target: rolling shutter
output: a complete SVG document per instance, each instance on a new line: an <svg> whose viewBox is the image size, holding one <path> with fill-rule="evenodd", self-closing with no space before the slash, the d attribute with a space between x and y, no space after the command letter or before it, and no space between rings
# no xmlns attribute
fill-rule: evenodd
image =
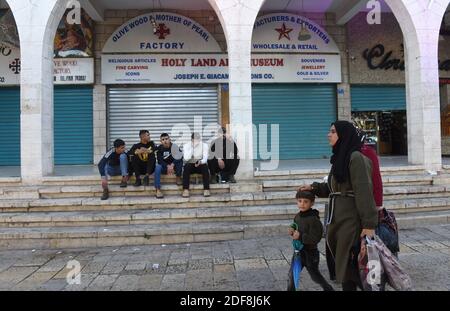
<svg viewBox="0 0 450 311"><path fill-rule="evenodd" d="M187 134L194 130L194 117L202 118L202 129L208 124L217 124L219 116L218 105L218 90L217 86L207 86L203 87L199 86L172 86L170 87L150 87L128 88L110 88L108 91L108 130L109 146L112 146L114 140L118 138L123 139L129 147L139 141L138 130L145 129L149 130L152 139L155 143L159 143L160 134L166 132L176 141L180 136L176 133L172 133L172 127L176 124L184 124L190 127ZM205 143L213 135L205 135L204 139Z"/></svg>
<svg viewBox="0 0 450 311"><path fill-rule="evenodd" d="M327 135L331 123L336 120L336 84L323 84L319 85L313 84L254 84L252 88L253 92L253 121L257 128L262 124L267 124L269 129L271 124L279 124L279 143L280 159L285 160L293 159L324 158L330 156L331 150L327 139ZM267 146L270 151L270 131L268 131ZM260 159L259 149L256 157ZM253 150L258 150L256 144Z"/></svg>
<svg viewBox="0 0 450 311"><path fill-rule="evenodd" d="M68 86L64 87L55 87L54 92L54 141L55 165L70 165L93 164L93 91L92 87Z"/></svg>
<svg viewBox="0 0 450 311"><path fill-rule="evenodd" d="M0 153L0 165L7 166L16 166L20 165L20 88L0 88L0 136L2 140L2 149Z"/></svg>
<svg viewBox="0 0 450 311"><path fill-rule="evenodd" d="M388 86L372 85L368 86L354 85L351 88L351 98L352 110L353 112L366 111L387 111L406 110L406 95L405 86Z"/></svg>

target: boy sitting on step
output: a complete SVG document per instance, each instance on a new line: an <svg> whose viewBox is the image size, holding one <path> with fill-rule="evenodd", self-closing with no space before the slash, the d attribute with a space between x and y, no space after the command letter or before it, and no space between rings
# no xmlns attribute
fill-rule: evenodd
<svg viewBox="0 0 450 311"><path fill-rule="evenodd" d="M109 176L123 176L119 187L123 188L127 187L128 175L128 163L127 152L125 148L125 143L122 139L118 139L114 141L114 147L109 150L102 158L98 164L99 173L100 173L102 180L103 196L102 194L101 200L105 200L109 198L108 180Z"/></svg>
<svg viewBox="0 0 450 311"><path fill-rule="evenodd" d="M291 226L288 232L293 240L298 240L303 244L303 248L300 251L302 265L306 268L310 275L312 280L321 286L326 291L332 291L334 290L323 277L319 270L319 264L320 256L317 246L322 238L323 232L323 227L320 219L318 210L312 209L315 199L315 195L308 191L298 191L296 195L297 205L299 212L295 217L294 220L299 230L294 230ZM292 264L289 273L289 279L288 290L290 291L295 290L292 274Z"/></svg>

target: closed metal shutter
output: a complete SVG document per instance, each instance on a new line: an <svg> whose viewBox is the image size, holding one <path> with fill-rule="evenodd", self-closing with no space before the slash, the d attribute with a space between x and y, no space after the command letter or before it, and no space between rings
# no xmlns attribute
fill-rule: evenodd
<svg viewBox="0 0 450 311"><path fill-rule="evenodd" d="M16 166L20 165L20 88L0 88L0 132L1 142L0 161L0 165L5 166Z"/></svg>
<svg viewBox="0 0 450 311"><path fill-rule="evenodd" d="M353 112L364 111L385 111L406 110L406 95L405 86L373 86L351 85L351 103Z"/></svg>
<svg viewBox="0 0 450 311"><path fill-rule="evenodd" d="M219 113L218 108L218 86L172 86L170 87L149 87L127 88L109 88L108 93L108 135L110 147L115 139L119 138L125 141L128 148L139 141L138 130L145 129L149 130L152 140L159 144L160 133L169 133L176 142L180 137L181 133L172 133L172 129L175 124L185 124L189 126L189 132L194 130L194 117L202 117L202 131L207 124L218 124ZM213 136L205 134L203 138L205 142Z"/></svg>
<svg viewBox="0 0 450 311"><path fill-rule="evenodd" d="M55 165L68 165L89 164L93 164L93 91L92 87L75 86L66 86L62 87L55 87L54 92L54 141Z"/></svg>
<svg viewBox="0 0 450 311"><path fill-rule="evenodd" d="M253 122L257 126L259 135L259 125L266 123L268 127L267 150L271 150L270 137L270 124L279 124L279 155L280 160L325 158L331 156L331 149L328 143L327 136L331 123L336 120L336 85L332 84L317 85L313 84L254 84L252 88L253 92ZM260 152L255 144L254 150L258 152L256 158L260 159Z"/></svg>

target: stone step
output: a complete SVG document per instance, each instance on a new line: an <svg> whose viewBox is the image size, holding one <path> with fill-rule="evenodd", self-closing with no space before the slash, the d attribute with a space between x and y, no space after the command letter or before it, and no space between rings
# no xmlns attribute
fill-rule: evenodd
<svg viewBox="0 0 450 311"><path fill-rule="evenodd" d="M127 225L136 224L163 224L189 222L203 222L212 221L223 222L228 221L259 220L292 219L298 211L296 205L289 205L244 206L236 207L227 207L201 208L187 209L183 208L175 209L128 210L120 211L89 211L67 212L45 212L23 213L0 213L0 227L65 227ZM323 206L317 208L322 212Z"/></svg>
<svg viewBox="0 0 450 311"><path fill-rule="evenodd" d="M284 191L280 192L229 194L216 195L208 198L201 196L192 196L188 199L177 196L166 196L163 200L150 197L115 197L103 202L97 198L42 199L38 200L0 200L0 217L7 219L11 216L18 216L14 219L18 222L22 217L34 217L29 215L41 213L49 219L45 213L66 212L84 213L97 212L101 215L109 212L116 217L115 210L122 218L117 219L99 218L93 218L92 221L130 221L132 213L138 213L142 211L155 211L158 221L162 219L157 211L162 211L163 216L170 212L179 215L185 214L190 216L203 214L199 211L210 210L213 216L222 213L231 213L225 217L236 217L234 213L238 208L247 211L254 211L260 209L260 214L254 216L267 217L266 211L272 211L271 207L278 211L281 204L283 209L287 206L295 206L295 191ZM413 212L421 210L438 210L450 208L450 196L446 196L408 198L404 199L384 199L384 206L400 212ZM328 199L316 199L316 208L322 208ZM275 215L281 215L277 211ZM12 225L15 221L9 221ZM23 219L23 223L28 222Z"/></svg>
<svg viewBox="0 0 450 311"><path fill-rule="evenodd" d="M253 192L215 194L206 198L201 195L193 195L189 198L184 198L179 195L167 195L162 199L157 199L153 196L116 196L112 195L108 200L103 201L96 197L86 197L50 199L30 199L0 200L0 212L46 212L67 211L124 210L143 209L166 208L184 208L219 207L268 205L287 204L292 204L293 198L295 198L296 190L289 190L285 191ZM429 194L398 194L394 196L390 196L385 199L385 204L404 205L405 202L411 202L420 201L422 205L427 206L428 202L440 202L445 205L450 205L446 203L450 198L446 192L442 193L437 192ZM327 199L316 199L319 204L327 201ZM435 190L442 190L442 186L433 186ZM405 190L399 187L400 192Z"/></svg>
<svg viewBox="0 0 450 311"><path fill-rule="evenodd" d="M175 244L199 242L223 241L257 237L262 235L273 236L283 234L292 220L272 220L268 221L241 222L233 223L227 222L223 223L219 222L163 224L116 226L100 227L85 227L21 228L0 228L0 249L41 249L95 247L155 244Z"/></svg>
<svg viewBox="0 0 450 311"><path fill-rule="evenodd" d="M440 185L413 185L391 186L384 186L383 191L384 199L410 199L415 198L436 197L450 195L450 184L445 185L444 184ZM263 188L266 193L273 191L294 191L298 189L303 183L295 180L289 181L276 180L274 181L263 182Z"/></svg>
<svg viewBox="0 0 450 311"><path fill-rule="evenodd" d="M320 179L329 174L330 168L326 168L322 169L297 169L289 170L255 171L254 175L256 179L278 179L295 178L299 178ZM403 175L422 175L426 173L423 166L396 166L392 167L381 167L381 172L382 176Z"/></svg>
<svg viewBox="0 0 450 311"><path fill-rule="evenodd" d="M286 234L286 229L293 220L285 219L254 221L219 222L198 222L192 223L125 225L85 227L66 227L14 228L0 228L0 249L44 249L94 247L154 244L174 244L213 241L222 241L253 238L263 236L277 236ZM450 211L442 211L440 212L418 213L405 215L397 214L397 220L400 230L427 224L450 224Z"/></svg>
<svg viewBox="0 0 450 311"><path fill-rule="evenodd" d="M291 219L297 212L296 204L291 204L274 205L242 206L198 208L159 208L139 210L93 211L49 212L9 213L0 213L0 227L31 227L94 226L127 225L134 224L164 224L186 222L196 223L200 222L215 221L219 222L228 221ZM411 214L418 211L425 212L444 210L450 209L450 201L444 198L439 198L430 200L409 200L405 201L389 200L385 202L385 207L399 214ZM324 202L318 202L315 206L323 216Z"/></svg>
<svg viewBox="0 0 450 311"><path fill-rule="evenodd" d="M101 196L101 189L97 179L97 184L71 185L66 185L63 178L60 184L51 185L29 186L12 185L1 187L0 192L0 199L36 199L43 198L47 199L56 198L97 197ZM289 179L281 179L240 182L236 184L211 184L211 193L216 194L234 192L243 192L247 191L260 192L264 186L264 191L279 191L296 189L301 185L306 184L310 184L315 181L323 181L323 179L308 179L302 178L296 179L293 178ZM383 183L386 188L390 186L400 186L404 187L435 184L445 186L450 184L450 174L441 174L436 176L426 175L412 175L384 176ZM113 195L120 196L154 196L154 188L152 183L147 187L135 187L130 183L127 188L119 188L118 179L110 182L110 190ZM182 192L182 187L175 185L174 178L169 182L162 184L163 192L168 195L176 195ZM202 190L202 184L191 184L192 194L201 194Z"/></svg>

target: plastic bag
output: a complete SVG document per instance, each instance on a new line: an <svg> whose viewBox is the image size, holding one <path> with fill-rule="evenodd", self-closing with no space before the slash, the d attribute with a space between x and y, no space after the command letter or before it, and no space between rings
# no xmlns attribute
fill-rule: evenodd
<svg viewBox="0 0 450 311"><path fill-rule="evenodd" d="M413 289L412 282L410 278L403 269L400 264L398 260L391 252L379 237L375 234L375 239L374 246L378 249L379 257L385 273L387 277L389 285L393 288L398 291L408 291Z"/></svg>
<svg viewBox="0 0 450 311"><path fill-rule="evenodd" d="M367 238L361 238L360 251L358 255L358 268L362 285L364 291L380 291L383 272L383 267L380 258L378 250L375 245L375 241L371 240Z"/></svg>

